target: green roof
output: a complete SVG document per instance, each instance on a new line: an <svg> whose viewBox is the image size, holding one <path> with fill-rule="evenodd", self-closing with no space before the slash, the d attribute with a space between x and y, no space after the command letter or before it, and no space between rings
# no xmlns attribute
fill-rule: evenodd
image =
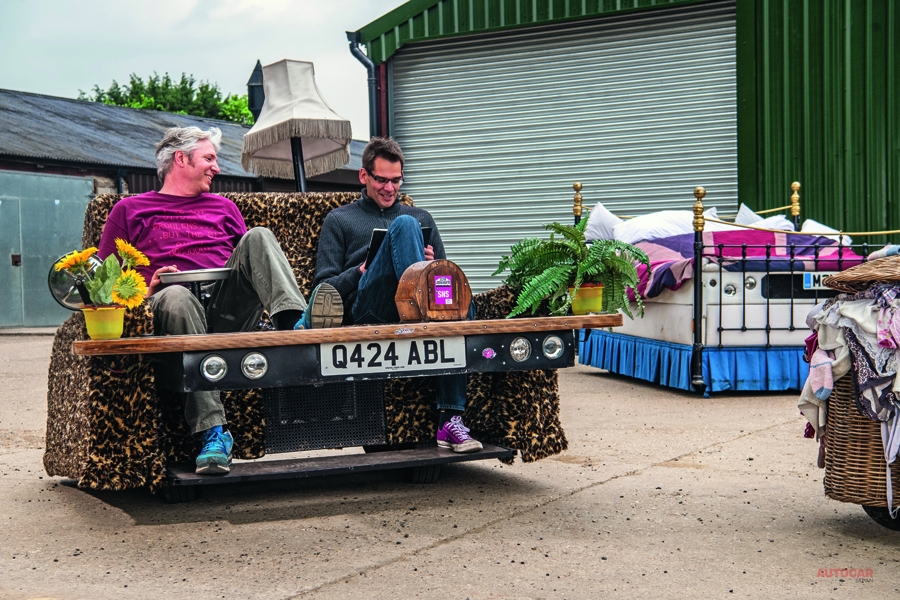
<svg viewBox="0 0 900 600"><path fill-rule="evenodd" d="M358 42L366 46L368 56L376 65L384 62L405 44L413 42L579 20L605 15L701 2L706 0L410 0L355 32Z"/></svg>

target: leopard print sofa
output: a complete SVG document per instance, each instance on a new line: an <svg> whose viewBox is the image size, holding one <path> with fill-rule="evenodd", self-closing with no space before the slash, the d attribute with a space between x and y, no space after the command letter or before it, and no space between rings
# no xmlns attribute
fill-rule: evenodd
<svg viewBox="0 0 900 600"><path fill-rule="evenodd" d="M72 342L87 339L83 316L77 311L56 332L49 371L47 436L43 463L48 474L75 479L81 488L120 490L145 487L155 492L164 483L166 462L191 460L198 450L196 439L189 433L183 415L181 396L155 389L152 356L83 357L71 354ZM559 397L556 371L472 374L469 379L465 421L483 440L518 449L523 462L532 462L566 450L567 441L559 420ZM328 211L359 198L359 193L237 193L223 194L237 204L248 226L268 227L279 241L295 273L300 290L308 297L310 293L320 228ZM432 378L412 378L385 381L385 405L389 444L433 440L435 433L434 383ZM258 390L224 391L222 395L230 430L235 438L235 458L260 458L265 452L261 395ZM121 195L100 195L90 202L85 217L82 247L97 246L109 211ZM502 318L510 311L515 298L505 286L475 296L476 319ZM152 333L152 314L146 304L126 313L124 337ZM402 195L401 201L412 204L410 197Z"/></svg>

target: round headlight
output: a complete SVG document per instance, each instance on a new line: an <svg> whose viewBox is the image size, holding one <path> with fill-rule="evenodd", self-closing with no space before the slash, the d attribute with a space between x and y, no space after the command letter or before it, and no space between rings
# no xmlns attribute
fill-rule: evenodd
<svg viewBox="0 0 900 600"><path fill-rule="evenodd" d="M202 360L200 367L201 372L204 378L211 382L215 382L220 380L227 374L227 363L221 356L215 355L209 355Z"/></svg>
<svg viewBox="0 0 900 600"><path fill-rule="evenodd" d="M531 344L525 337L516 337L510 345L510 352L512 359L518 362L522 362L526 360L530 357L532 348L531 349Z"/></svg>
<svg viewBox="0 0 900 600"><path fill-rule="evenodd" d="M549 359L556 359L563 355L564 349L564 345L562 339L554 335L550 335L544 339L542 347L544 355Z"/></svg>
<svg viewBox="0 0 900 600"><path fill-rule="evenodd" d="M267 371L268 366L266 357L260 353L253 352L245 355L241 362L241 369L245 377L252 380L258 379L264 376Z"/></svg>

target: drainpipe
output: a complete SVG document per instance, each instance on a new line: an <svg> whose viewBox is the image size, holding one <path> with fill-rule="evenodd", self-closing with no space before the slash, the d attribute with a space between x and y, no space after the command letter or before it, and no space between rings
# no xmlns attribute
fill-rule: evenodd
<svg viewBox="0 0 900 600"><path fill-rule="evenodd" d="M369 113L370 137L375 137L377 134L377 121L376 82L375 67L373 62L360 48L360 36L359 32L347 32L347 37L350 43L350 51L366 68L368 75L368 91Z"/></svg>

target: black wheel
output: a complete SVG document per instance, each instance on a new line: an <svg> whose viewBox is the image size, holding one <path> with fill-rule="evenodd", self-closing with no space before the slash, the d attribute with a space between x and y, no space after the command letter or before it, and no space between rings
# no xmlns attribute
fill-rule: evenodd
<svg viewBox="0 0 900 600"><path fill-rule="evenodd" d="M172 504L192 502L196 500L199 496L199 490L197 486L186 486L167 484L163 489L163 496L166 503Z"/></svg>
<svg viewBox="0 0 900 600"><path fill-rule="evenodd" d="M885 507L878 507L864 506L862 507L869 517L877 523L889 529L896 531L900 531L900 514L897 515L897 518L892 518L889 510Z"/></svg>
<svg viewBox="0 0 900 600"><path fill-rule="evenodd" d="M441 463L431 465L412 467L409 472L409 482L417 484L430 484L435 483L439 480L441 472Z"/></svg>

